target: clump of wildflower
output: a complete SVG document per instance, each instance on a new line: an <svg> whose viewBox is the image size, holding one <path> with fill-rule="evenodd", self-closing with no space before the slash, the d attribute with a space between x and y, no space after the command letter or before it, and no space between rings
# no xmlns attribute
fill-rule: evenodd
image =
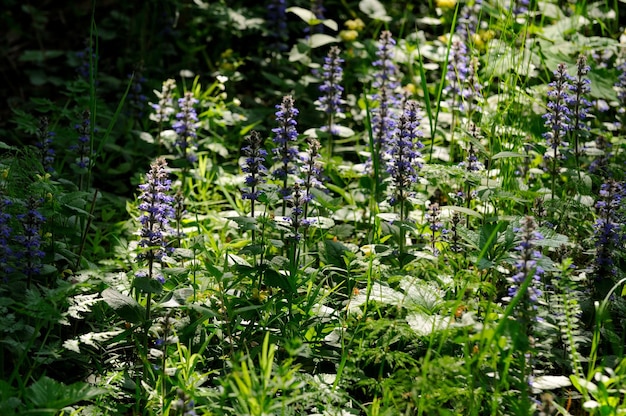
<svg viewBox="0 0 626 416"><path fill-rule="evenodd" d="M372 108L371 112L372 132L380 157L385 150L388 143L394 135L397 123L397 116L393 109L398 107L401 101L401 95L396 91L400 85L400 81L401 74L394 62L394 49L396 43L392 36L391 32L385 30L380 34L379 45L376 55L378 59L371 64L376 69L372 86L375 92L372 98L378 103L377 107Z"/></svg>
<svg viewBox="0 0 626 416"><path fill-rule="evenodd" d="M404 221L403 208L404 202L407 198L409 189L418 179L418 170L422 165L419 159L421 155L418 149L422 148L423 144L418 140L422 134L419 128L420 124L417 112L418 108L417 102L413 100L408 100L405 105L405 109L399 120L399 124L397 132L390 143L387 152L387 171L391 178L393 192L389 202L393 205L401 204L401 221Z"/></svg>
<svg viewBox="0 0 626 416"><path fill-rule="evenodd" d="M146 82L146 78L142 76L140 71L136 71L136 72L128 75L128 79L131 80L131 84L128 95L127 100L129 104L133 111L133 115L142 118L144 114L145 109L148 98L143 92L143 86Z"/></svg>
<svg viewBox="0 0 626 416"><path fill-rule="evenodd" d="M620 73L618 77L618 81L614 84L617 91L617 96L620 102L621 106L621 113L626 112L623 105L626 105L626 61L617 66L617 68Z"/></svg>
<svg viewBox="0 0 626 416"><path fill-rule="evenodd" d="M456 105L456 98L462 96L462 92L463 86L468 78L469 70L469 56L466 43L459 39L455 39L452 43L449 52L446 79L448 83L442 92L452 95L453 99L452 105Z"/></svg>
<svg viewBox="0 0 626 416"><path fill-rule="evenodd" d="M150 105L154 111L154 112L150 114L149 118L154 121L161 125L169 122L171 118L176 112L173 102L173 93L176 87L176 81L173 79L168 79L163 82L161 91L154 91L155 94L159 99L157 103L150 103Z"/></svg>
<svg viewBox="0 0 626 416"><path fill-rule="evenodd" d="M431 249L434 255L438 255L440 251L436 248L437 236L437 232L444 232L444 227L441 221L441 210L437 202L429 204L427 212L425 214L425 218L428 224L430 231Z"/></svg>
<svg viewBox="0 0 626 416"><path fill-rule="evenodd" d="M172 403L172 408L176 413L176 415L180 414L183 416L197 416L197 413L195 411L195 405L194 400L189 398L182 389L177 389L178 399Z"/></svg>
<svg viewBox="0 0 626 416"><path fill-rule="evenodd" d="M293 187L293 191L291 197L291 215L286 219L290 224L292 232L291 238L297 242L299 242L302 238L301 228L309 223L305 221L306 215L304 211L304 200L300 185L297 182Z"/></svg>
<svg viewBox="0 0 626 416"><path fill-rule="evenodd" d="M557 174L557 161L564 158L563 148L569 145L565 140L566 136L571 129L571 118L572 114L569 106L572 100L570 93L572 77L567 72L567 68L565 64L561 63L554 72L554 81L549 84L547 111L543 117L545 121L544 125L549 129L543 135L549 148L543 156L547 159L552 159L551 173L552 179L551 195L554 199L555 185L555 181Z"/></svg>
<svg viewBox="0 0 626 416"><path fill-rule="evenodd" d="M615 264L615 253L620 251L621 243L624 237L624 219L619 210L624 196L626 192L626 186L622 183L610 179L602 184L599 193L600 197L595 206L598 217L594 226L595 232L596 257L595 270L596 278L600 280L615 275L616 271Z"/></svg>
<svg viewBox="0 0 626 416"><path fill-rule="evenodd" d="M585 123L588 117L589 110L591 106L591 102L585 97L591 92L591 82L587 75L591 69L587 64L587 60L586 56L581 54L577 61L577 75L573 78L570 86L572 107L571 116L573 123L572 130L574 137L574 153L577 159L582 150L580 140L585 132L589 130L589 126Z"/></svg>
<svg viewBox="0 0 626 416"><path fill-rule="evenodd" d="M149 269L147 277L153 277L153 264L155 260L160 261L172 249L168 246L166 235L169 231L169 221L175 217L175 212L173 206L174 198L169 194L171 187L171 181L168 176L166 159L160 158L152 163L144 184L139 185L140 194L139 199L140 203L138 209L143 212L139 219L142 226L140 233L141 239L138 245L146 249L137 258L147 260Z"/></svg>
<svg viewBox="0 0 626 416"><path fill-rule="evenodd" d="M194 106L199 102L194 96L192 92L186 92L183 97L178 100L179 107L180 111L176 115L176 122L171 126L178 136L176 142L178 148L181 156L185 158L190 162L195 162L197 158L194 152L196 146L195 141L197 135L196 130L198 119L196 110Z"/></svg>
<svg viewBox="0 0 626 416"><path fill-rule="evenodd" d="M464 168L469 172L475 172L483 170L485 166L479 161L473 142L480 140L482 136L478 127L474 123L470 123L469 129L468 133L472 140L469 141L469 147L467 151L467 156L466 161L460 162L458 166Z"/></svg>
<svg viewBox="0 0 626 416"><path fill-rule="evenodd" d="M267 7L267 20L268 30L273 41L268 50L277 50L284 53L288 48L287 41L289 37L287 29L286 0L270 0L270 1Z"/></svg>
<svg viewBox="0 0 626 416"><path fill-rule="evenodd" d="M537 242L544 238L538 230L534 218L530 216L526 216L522 220L521 226L518 230L520 234L520 241L516 249L518 253L515 265L515 274L509 279L511 284L508 291L508 296L507 300L511 300L518 295L521 288L527 284L516 312L519 319L532 321L536 319L536 314L537 304L542 292L540 288L542 275L544 274L544 270L537 264L537 260L541 258L541 254L536 248Z"/></svg>
<svg viewBox="0 0 626 416"><path fill-rule="evenodd" d="M75 125L75 129L78 133L79 136L77 140L77 143L69 148L77 154L76 163L79 169L84 170L88 168L90 164L91 152L91 136L90 121L91 115L89 110L85 110L82 115L82 122Z"/></svg>
<svg viewBox="0 0 626 416"><path fill-rule="evenodd" d="M277 110L275 114L278 127L272 129L274 136L273 141L276 147L273 149L274 161L279 165L272 173L275 179L282 181L281 194L285 200L291 193L291 189L288 185L288 175L295 173L298 153L298 147L293 145L297 140L298 135L296 118L299 113L298 109L294 106L294 100L292 96L284 96L280 105L275 106Z"/></svg>
<svg viewBox="0 0 626 416"><path fill-rule="evenodd" d="M337 46L332 46L329 51L328 55L325 57L324 64L322 68L322 78L323 82L318 89L322 93L317 102L317 110L325 113L329 119L327 125L321 129L328 131L332 134L336 134L334 119L343 115L341 107L342 103L342 94L344 89L341 84L343 76L342 64L344 61L340 56L340 50Z"/></svg>
<svg viewBox="0 0 626 416"><path fill-rule="evenodd" d="M174 218L176 225L176 230L175 234L177 242L177 247L181 247L181 239L186 235L182 230L182 223L183 217L186 212L184 203L185 199L183 194L181 190L177 190L174 196Z"/></svg>
<svg viewBox="0 0 626 416"><path fill-rule="evenodd" d="M554 72L554 81L549 84L547 111L543 117L545 121L544 124L549 130L543 135L547 142L548 147L552 149L552 156L548 152L545 156L557 159L562 157L561 148L568 145L564 140L566 135L571 129L571 118L572 114L569 105L572 99L570 94L572 77L567 72L567 68L565 64L561 63Z"/></svg>
<svg viewBox="0 0 626 416"><path fill-rule="evenodd" d="M16 239L17 243L22 247L22 252L16 253L20 262L23 272L27 277L29 287L32 278L41 272L41 261L46 254L41 249L41 228L45 221L44 217L39 211L40 200L30 196L27 202L26 209L26 213L17 215L17 219L22 223L22 233Z"/></svg>
<svg viewBox="0 0 626 416"><path fill-rule="evenodd" d="M11 224L12 216L8 211L8 208L12 205L11 201L0 195L0 273L4 282L7 282L7 277L14 269L13 265L14 253L10 245L12 230Z"/></svg>
<svg viewBox="0 0 626 416"><path fill-rule="evenodd" d="M463 6L456 31L457 34L460 35L465 43L471 43L477 31L479 20L478 20L481 13L482 0L475 0L473 4L469 3Z"/></svg>
<svg viewBox="0 0 626 416"><path fill-rule="evenodd" d="M304 212L305 216L308 215L309 202L313 199L313 195L310 191L314 188L321 189L325 188L321 181L322 171L322 166L320 160L320 153L319 153L321 146L318 140L308 137L306 141L308 145L308 150L301 158L302 163L301 172L303 179L299 181L300 184L303 188Z"/></svg>
<svg viewBox="0 0 626 416"><path fill-rule="evenodd" d="M537 249L537 242L543 239L542 235L537 229L537 225L532 216L525 216L521 222L521 227L517 230L520 234L520 241L516 249L518 253L515 265L515 274L509 279L510 285L508 295L504 300L509 302L520 295L519 300L514 310L514 316L519 323L523 335L527 336L528 342L526 348L517 352L521 360L521 378L525 384L525 388L522 393L526 403L532 393L531 387L535 370L534 365L534 359L536 348L534 335L537 319L537 305L542 294L541 281L544 271L536 262L543 256Z"/></svg>
<svg viewBox="0 0 626 416"><path fill-rule="evenodd" d="M612 143L599 134L596 138L595 143L596 149L597 149L603 152L598 156L590 163L589 167L589 171L593 173L597 173L601 177L607 177L610 159L613 157L612 147Z"/></svg>
<svg viewBox="0 0 626 416"><path fill-rule="evenodd" d="M324 6L324 0L314 0L311 5L311 9L317 20L321 21L325 19L325 15L326 9ZM313 26L313 32L318 33L322 33L324 30L324 25L321 23Z"/></svg>
<svg viewBox="0 0 626 416"><path fill-rule="evenodd" d="M515 0L513 9L513 13L516 17L517 16L527 13L529 10L530 4L530 0Z"/></svg>
<svg viewBox="0 0 626 416"><path fill-rule="evenodd" d="M90 78L90 71L92 67L97 65L98 56L92 49L91 45L87 45L83 50L76 52L76 57L79 59L80 63L76 70L80 77L88 82Z"/></svg>
<svg viewBox="0 0 626 416"><path fill-rule="evenodd" d="M51 173L54 172L53 164L55 157L55 152L52 146L55 133L48 130L49 125L47 117L41 117L37 133L38 140L36 144L40 150L41 162L45 172Z"/></svg>
<svg viewBox="0 0 626 416"><path fill-rule="evenodd" d="M265 182L265 178L267 174L267 169L265 166L265 162L267 155L267 151L262 148L263 140L260 134L256 131L252 131L246 140L247 144L242 148L242 152L245 158L242 170L246 174L245 181L246 188L242 189L242 198L247 199L251 201L251 216L255 217L254 206L254 202L257 201L261 193L258 186Z"/></svg>

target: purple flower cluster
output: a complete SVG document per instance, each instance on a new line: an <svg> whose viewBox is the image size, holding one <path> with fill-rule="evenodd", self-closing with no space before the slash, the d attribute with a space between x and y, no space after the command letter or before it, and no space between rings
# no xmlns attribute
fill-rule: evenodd
<svg viewBox="0 0 626 416"><path fill-rule="evenodd" d="M530 0L515 0L513 9L513 13L516 17L517 16L527 13L529 10L530 4Z"/></svg>
<svg viewBox="0 0 626 416"><path fill-rule="evenodd" d="M300 186L297 182L293 187L293 192L291 196L291 215L285 219L290 223L292 234L292 238L296 241L300 241L302 237L301 228L309 224L305 219L306 215L304 211L304 198Z"/></svg>
<svg viewBox="0 0 626 416"><path fill-rule="evenodd" d="M322 76L323 82L319 89L322 94L317 101L317 110L321 111L328 115L328 125L322 130L328 130L335 135L334 118L342 116L342 99L343 87L341 83L343 76L342 64L344 61L340 56L340 50L337 46L332 46L328 54L325 58L322 70Z"/></svg>
<svg viewBox="0 0 626 416"><path fill-rule="evenodd" d="M305 208L312 199L311 188L323 189L323 185L321 181L322 171L322 166L320 160L320 153L321 145L318 140L310 137L306 139L308 146L308 150L301 158L302 165L301 168L301 175L305 178L299 182L304 189L304 194L303 198L305 202Z"/></svg>
<svg viewBox="0 0 626 416"><path fill-rule="evenodd" d="M477 30L479 22L479 17L481 14L482 0L476 0L471 4L466 4L462 9L460 14L459 23L455 32L462 38L463 42L468 43L473 42L473 37Z"/></svg>
<svg viewBox="0 0 626 416"><path fill-rule="evenodd" d="M192 92L186 92L183 97L178 100L179 107L180 111L176 115L176 122L171 126L178 136L176 143L182 157L186 158L190 162L194 162L198 159L194 153L195 147L195 140L197 136L196 130L198 118L195 106L199 101L194 97Z"/></svg>
<svg viewBox="0 0 626 416"><path fill-rule="evenodd" d="M98 55L94 51L93 53L90 44L83 49L83 50L76 52L75 56L79 59L80 63L79 67L76 70L80 77L89 82L90 76L90 69L92 65L97 66Z"/></svg>
<svg viewBox="0 0 626 416"><path fill-rule="evenodd" d="M273 149L274 161L279 165L272 173L275 179L282 180L283 184L281 191L283 198L287 198L291 192L287 184L289 174L295 173L298 153L298 148L293 145L297 140L298 134L296 127L297 123L295 119L299 113L296 107L292 96L284 96L280 105L275 106L277 110L275 114L278 127L272 129L274 136L273 141L276 147Z"/></svg>
<svg viewBox="0 0 626 416"><path fill-rule="evenodd" d="M572 130L575 135L575 140L574 151L576 155L580 154L582 150L579 141L579 134L588 131L589 127L585 122L588 117L589 110L592 104L586 97L591 92L591 82L587 75L591 69L587 64L587 60L586 56L581 54L577 61L577 76L573 78L570 86L572 111L571 114L573 123Z"/></svg>
<svg viewBox="0 0 626 416"><path fill-rule="evenodd" d="M267 151L262 148L263 140L260 134L256 131L252 131L246 140L247 144L241 149L245 159L244 163L242 167L242 171L247 174L245 181L247 188L242 190L242 198L257 201L261 193L258 186L265 182L265 177L267 174L267 169L265 166L265 162L267 155Z"/></svg>
<svg viewBox="0 0 626 416"><path fill-rule="evenodd" d="M27 277L29 284L32 277L38 275L41 270L41 261L45 254L41 249L41 228L45 221L44 217L38 210L41 201L31 196L27 202L26 211L25 213L17 215L17 219L22 223L22 233L16 237L16 241L22 248L21 252L16 253L22 265L22 270Z"/></svg>
<svg viewBox="0 0 626 416"><path fill-rule="evenodd" d="M150 105L154 111L154 113L150 114L150 119L160 124L168 123L170 121L171 117L176 111L173 104L173 93L176 87L176 83L174 79L169 79L163 82L161 92L155 92L155 93L159 99L158 103L150 103Z"/></svg>
<svg viewBox="0 0 626 416"><path fill-rule="evenodd" d="M372 64L376 70L372 86L375 92L372 98L379 103L377 107L372 108L372 130L375 143L383 152L394 135L397 123L397 116L394 111L394 108L398 107L402 100L400 93L396 91L400 85L400 79L401 75L393 60L394 56L394 50L396 43L392 36L391 32L385 30L381 33L379 41L379 47L376 53L377 59Z"/></svg>
<svg viewBox="0 0 626 416"><path fill-rule="evenodd" d="M624 220L623 216L620 212L622 201L626 193L626 185L611 179L601 185L599 193L600 197L595 206L597 215L597 219L594 228L595 228L596 262L595 266L596 278L601 279L613 276L616 272L614 257L616 251L619 251L621 243L624 239Z"/></svg>
<svg viewBox="0 0 626 416"><path fill-rule="evenodd" d="M518 258L515 264L515 269L516 273L510 278L511 285L508 291L509 300L518 295L520 288L528 279L532 280L527 290L524 294L517 310L518 316L524 319L529 318L528 314L537 309L537 304L542 292L540 288L542 275L544 274L544 270L537 264L537 260L541 258L541 254L536 248L537 241L544 239L537 227L534 217L527 216L522 219L521 226L519 230L521 239L520 244L515 248L518 253Z"/></svg>
<svg viewBox="0 0 626 416"><path fill-rule="evenodd" d="M37 133L38 140L36 144L40 150L41 162L45 172L51 173L54 172L53 164L55 157L55 150L52 148L53 140L56 135L54 132L49 131L48 127L49 125L48 120L45 116L40 119L39 127Z"/></svg>
<svg viewBox="0 0 626 416"><path fill-rule="evenodd" d="M618 77L618 81L616 82L615 86L617 90L617 96L619 101L622 105L620 111L622 113L626 112L625 105L626 107L626 61L617 66L617 68L620 73Z"/></svg>
<svg viewBox="0 0 626 416"><path fill-rule="evenodd" d="M89 110L84 110L82 117L82 122L75 125L75 129L78 133L79 136L77 140L77 144L70 146L70 150L74 151L77 155L76 164L82 171L88 168L90 164L91 152L91 135L90 122L91 114Z"/></svg>
<svg viewBox="0 0 626 416"><path fill-rule="evenodd" d="M413 100L407 100L403 113L400 117L397 133L393 136L390 142L386 153L387 161L387 171L391 177L393 193L389 201L393 205L403 202L408 197L407 192L413 183L417 182L418 178L418 170L423 165L418 161L421 156L419 149L424 146L419 140L422 134L419 128L420 124L417 112L418 108L417 102Z"/></svg>
<svg viewBox="0 0 626 416"><path fill-rule="evenodd" d="M459 163L458 166L464 168L469 172L475 172L480 171L484 169L484 165L480 162L477 155L472 140L469 143L469 148L467 152L467 159ZM468 132L470 137L475 141L482 139L479 127L475 124L470 122Z"/></svg>
<svg viewBox="0 0 626 416"><path fill-rule="evenodd" d="M143 212L139 219L142 226L140 233L141 239L138 246L148 249L138 257L147 260L151 269L154 260L160 260L172 249L168 247L165 235L169 230L169 221L176 216L173 206L174 198L169 194L171 186L171 181L166 170L167 164L164 158L160 158L151 164L151 168L147 175L145 183L138 186L141 193L139 197L139 210Z"/></svg>
<svg viewBox="0 0 626 416"><path fill-rule="evenodd" d="M453 97L458 97L462 95L463 86L466 82L470 71L469 66L469 55L466 43L460 40L454 40L451 45L449 53L446 77L448 83L444 89L443 92L447 94L452 94Z"/></svg>
<svg viewBox="0 0 626 416"><path fill-rule="evenodd" d="M561 149L569 144L564 140L571 128L572 112L570 108L572 101L570 93L572 87L571 83L574 79L567 72L567 67L564 63L560 63L554 73L554 81L549 84L547 112L543 117L545 121L544 125L549 129L543 136L546 139L548 147L552 149L552 156L546 151L546 157L551 157L555 159L563 158Z"/></svg>
<svg viewBox="0 0 626 416"><path fill-rule="evenodd" d="M133 110L135 115L140 118L144 116L145 109L148 98L143 92L143 86L147 81L145 77L144 78L138 70L133 74L129 74L127 79L131 80L131 86L128 95L127 100L130 106Z"/></svg>
<svg viewBox="0 0 626 416"><path fill-rule="evenodd" d="M0 197L0 274L5 283L7 279L7 275L11 273L14 269L13 264L14 258L14 254L13 250L10 246L12 232L12 228L11 224L12 216L8 211L8 208L12 205L11 201L4 197Z"/></svg>
<svg viewBox="0 0 626 416"><path fill-rule="evenodd" d="M288 39L286 5L286 0L270 0L270 1L267 7L267 20L266 20L271 38L273 38L273 41L268 50L277 50L281 52L287 51L288 47L286 43Z"/></svg>

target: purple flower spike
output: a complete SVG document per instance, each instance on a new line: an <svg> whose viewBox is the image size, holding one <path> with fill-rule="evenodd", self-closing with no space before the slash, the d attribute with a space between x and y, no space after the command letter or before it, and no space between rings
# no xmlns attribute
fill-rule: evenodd
<svg viewBox="0 0 626 416"><path fill-rule="evenodd" d="M273 150L274 160L279 166L272 172L275 179L283 181L283 185L281 192L285 199L291 192L287 184L288 175L295 172L298 153L298 147L293 145L297 141L298 133L296 128L297 124L295 119L299 113L298 109L294 105L294 99L290 96L284 96L281 104L276 106L276 119L278 126L272 130L274 137L273 141L276 146Z"/></svg>
<svg viewBox="0 0 626 416"><path fill-rule="evenodd" d="M166 253L171 252L171 248L168 247L165 235L169 232L169 221L175 217L175 211L173 206L174 198L169 194L171 186L171 180L168 179L168 174L166 170L167 164L164 158L160 158L152 163L150 171L147 173L146 182L138 187L141 192L139 198L139 210L143 212L139 219L142 226L140 233L141 239L138 246L148 248L148 250L141 254L138 258L145 259L149 262L151 269L151 263L155 260L161 260Z"/></svg>
<svg viewBox="0 0 626 416"><path fill-rule="evenodd" d="M550 157L556 159L562 158L561 149L569 144L564 140L566 135L571 129L571 120L572 114L569 106L572 101L572 97L570 94L572 78L567 72L567 68L565 64L561 63L554 72L554 81L549 84L547 112L543 117L545 121L544 125L548 128L547 132L543 134L549 148L552 149L552 154L546 152L546 157Z"/></svg>
<svg viewBox="0 0 626 416"><path fill-rule="evenodd" d="M400 117L397 133L390 142L386 157L387 157L387 172L391 175L393 193L390 199L392 205L403 202L408 197L407 192L413 183L417 183L418 175L417 171L422 165L419 161L421 155L418 149L422 148L423 144L418 140L422 133L419 128L420 124L417 112L418 108L417 102L413 100L406 101L404 112Z"/></svg>
<svg viewBox="0 0 626 416"><path fill-rule="evenodd" d="M180 111L176 115L177 120L172 126L173 130L178 134L178 138L176 144L180 152L182 157L186 158L189 162L194 162L198 159L194 153L196 147L195 140L197 136L196 129L198 118L196 111L194 107L199 101L195 99L192 92L186 92L184 96L178 100Z"/></svg>
<svg viewBox="0 0 626 416"><path fill-rule="evenodd" d="M317 110L323 112L328 115L329 123L323 130L330 130L331 133L335 134L334 118L343 116L341 108L343 88L341 84L343 76L342 64L344 61L340 56L340 48L333 46L326 57L324 62L322 76L323 82L319 89L322 94L317 101Z"/></svg>
<svg viewBox="0 0 626 416"><path fill-rule="evenodd" d="M372 85L376 92L372 97L374 101L378 102L378 106L371 109L372 117L372 130L375 143L381 151L381 156L386 149L388 143L394 135L397 123L397 114L392 110L400 105L401 97L397 90L400 85L399 79L401 75L393 60L394 56L395 41L390 31L383 31L380 36L379 47L376 53L377 59L372 64L376 71Z"/></svg>
<svg viewBox="0 0 626 416"><path fill-rule="evenodd" d="M536 320L536 314L537 304L542 292L540 288L541 284L541 280L544 270L537 264L537 260L541 258L541 254L536 248L537 241L542 240L543 236L537 230L537 226L534 218L530 216L526 216L522 221L521 227L519 230L521 239L516 249L518 253L518 258L515 264L515 269L516 273L509 279L511 285L508 290L509 300L515 297L519 292L521 285L530 278L532 281L523 295L522 301L518 304L517 313L518 317L524 320Z"/></svg>
<svg viewBox="0 0 626 416"><path fill-rule="evenodd" d="M267 169L264 164L267 156L267 151L262 148L263 140L260 134L256 131L252 131L250 135L246 140L247 144L241 149L245 159L244 163L242 167L242 171L247 174L245 181L246 188L242 190L242 198L254 201L258 200L260 193L258 186L265 182L265 177L267 174Z"/></svg>
<svg viewBox="0 0 626 416"><path fill-rule="evenodd" d="M620 212L621 205L626 192L626 185L611 179L601 185L599 193L599 198L595 206L598 217L594 226L595 230L596 259L595 270L596 278L601 279L614 276L617 272L614 259L615 253L620 251L624 237L624 219Z"/></svg>

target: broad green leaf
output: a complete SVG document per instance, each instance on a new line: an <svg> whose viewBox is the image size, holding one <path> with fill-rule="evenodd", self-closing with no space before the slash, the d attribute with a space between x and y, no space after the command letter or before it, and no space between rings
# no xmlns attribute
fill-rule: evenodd
<svg viewBox="0 0 626 416"><path fill-rule="evenodd" d="M527 156L521 153L507 151L503 151L498 153L490 158L493 160L504 158L522 158Z"/></svg>
<svg viewBox="0 0 626 416"><path fill-rule="evenodd" d="M160 282L155 279L144 277L138 277L140 278L135 278L132 285L142 293L148 293L157 294L162 292L162 286Z"/></svg>
<svg viewBox="0 0 626 416"><path fill-rule="evenodd" d="M340 40L336 37L331 36L324 34L317 33L310 36L309 40L309 44L311 48L317 48L331 43L335 43L339 41Z"/></svg>
<svg viewBox="0 0 626 416"><path fill-rule="evenodd" d="M384 21L386 22L391 21L391 17L389 17L386 10L384 6L380 1L376 0L363 0L359 2L359 9L370 18L376 20Z"/></svg>
<svg viewBox="0 0 626 416"><path fill-rule="evenodd" d="M455 206L445 206L441 208L443 209L447 209L461 213L467 215L477 218L482 218L482 215L476 211L465 207Z"/></svg>
<svg viewBox="0 0 626 416"><path fill-rule="evenodd" d="M320 246L320 258L324 263L333 265L340 268L345 268L345 262L343 256L345 252L349 251L348 247L341 243L330 240L325 240Z"/></svg>
<svg viewBox="0 0 626 416"><path fill-rule="evenodd" d="M133 324L138 324L143 322L145 315L145 309L132 298L112 288L107 288L101 293L104 300L116 313L119 317Z"/></svg>
<svg viewBox="0 0 626 416"><path fill-rule="evenodd" d="M27 388L24 397L28 402L28 406L31 410L38 410L37 414L47 414L51 415L56 414L63 408L82 401L86 401L108 392L104 389L93 387L85 383L79 382L69 385L56 381L46 376L44 376Z"/></svg>
<svg viewBox="0 0 626 416"><path fill-rule="evenodd" d="M314 13L310 10L299 7L293 6L295 7L290 7L285 10L295 14L307 24L312 25L319 23L319 20Z"/></svg>

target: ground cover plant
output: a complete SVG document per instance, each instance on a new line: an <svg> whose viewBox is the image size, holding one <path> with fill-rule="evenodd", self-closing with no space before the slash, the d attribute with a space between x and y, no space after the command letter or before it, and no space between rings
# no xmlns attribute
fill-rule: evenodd
<svg viewBox="0 0 626 416"><path fill-rule="evenodd" d="M0 130L0 306L0 413L50 415L610 415L626 413L626 272L625 259L626 42L623 5L617 1L489 0L402 2L336 0L243 2L165 1L8 6L2 17L8 32L2 75L16 82L4 86L7 106ZM74 32L58 33L70 21Z"/></svg>

